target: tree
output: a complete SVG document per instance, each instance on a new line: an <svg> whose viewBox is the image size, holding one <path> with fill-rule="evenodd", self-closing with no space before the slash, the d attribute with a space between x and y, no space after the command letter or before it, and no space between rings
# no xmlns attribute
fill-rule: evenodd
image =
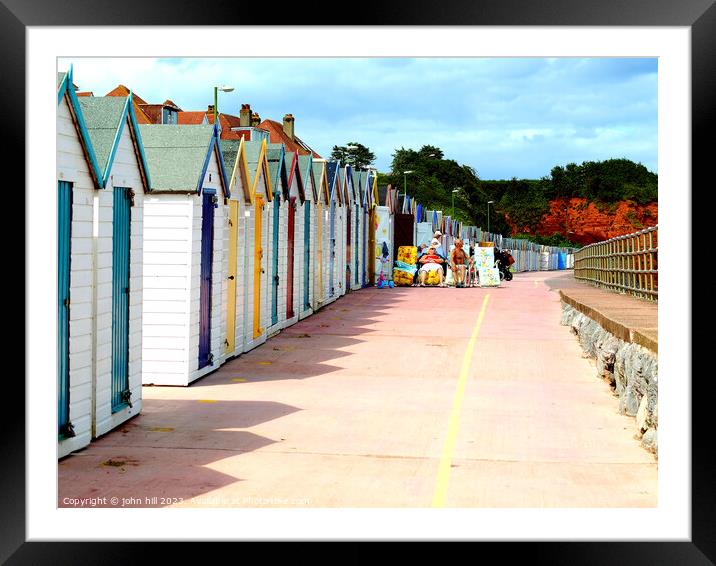
<svg viewBox="0 0 716 566"><path fill-rule="evenodd" d="M372 164L376 158L375 154L369 150L369 148L357 142L350 142L344 146L334 146L331 155L331 159L339 161L344 164L348 164L358 168L365 167Z"/></svg>

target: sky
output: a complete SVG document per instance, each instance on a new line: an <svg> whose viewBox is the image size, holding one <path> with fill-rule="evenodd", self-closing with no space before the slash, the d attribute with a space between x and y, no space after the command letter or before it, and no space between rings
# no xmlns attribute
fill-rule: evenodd
<svg viewBox="0 0 716 566"><path fill-rule="evenodd" d="M172 59L132 58L79 58L58 60L58 70L63 71L73 64L75 85L100 97L121 83L151 104L170 99L184 110L204 110L212 103L214 85L234 86L233 93L219 92L218 108L222 112L238 115L241 103L249 103L254 112L280 122L286 113L294 114L296 134L324 157L329 157L333 146L357 142L369 147L376 155L375 165L381 173L390 171L393 151L400 148L418 149L427 144L439 147L447 158L474 167L481 179L539 178L548 175L553 166L616 158L629 158L657 174L657 58L389 58L194 58Z"/></svg>

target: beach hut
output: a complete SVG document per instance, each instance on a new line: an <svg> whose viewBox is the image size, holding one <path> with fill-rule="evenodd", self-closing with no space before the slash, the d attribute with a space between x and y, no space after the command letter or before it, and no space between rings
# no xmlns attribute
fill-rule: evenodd
<svg viewBox="0 0 716 566"><path fill-rule="evenodd" d="M297 322L301 308L301 286L302 274L301 263L303 256L304 239L303 234L304 226L303 215L308 209L303 206L306 200L306 194L299 164L299 152L287 152L285 156L288 180L288 194L286 232L286 275L285 296L286 306L283 327L285 328Z"/></svg>
<svg viewBox="0 0 716 566"><path fill-rule="evenodd" d="M244 297L248 280L246 276L247 239L246 226L246 214L253 204L249 181L249 169L243 140L220 140L220 146L227 174L230 195L228 217L228 264L226 306L226 358L231 358L242 353L244 349L244 335L246 324L244 318L245 310Z"/></svg>
<svg viewBox="0 0 716 566"><path fill-rule="evenodd" d="M363 192L362 188L365 184L363 171L351 170L352 185L354 194L353 207L354 216L353 214L354 223L353 230L355 243L352 252L353 263L352 264L352 279L351 288L354 290L359 289L363 286L364 278L364 244L363 239L365 223L363 204Z"/></svg>
<svg viewBox="0 0 716 566"><path fill-rule="evenodd" d="M102 175L84 123L70 68L69 73L57 73L56 150L57 166L57 210L58 262L57 267L58 309L57 373L58 385L58 457L62 457L89 444L92 437L92 420L93 340L94 303L93 296L94 260L93 220L95 195L101 188Z"/></svg>
<svg viewBox="0 0 716 566"><path fill-rule="evenodd" d="M285 161L286 150L284 144L268 143L266 151L266 155L273 194L268 225L269 240L270 320L267 330L267 336L271 336L280 331L286 318L286 296L283 289L286 284L287 264L287 248L286 227L288 215L288 206L289 190L287 169Z"/></svg>
<svg viewBox="0 0 716 566"><path fill-rule="evenodd" d="M250 194L254 205L246 211L245 259L246 263L245 269L244 318L245 323L244 338L244 351L250 350L266 341L266 329L270 323L269 301L268 297L270 268L269 263L269 212L273 194L266 153L268 143L264 140L258 141L249 141L244 143L248 167Z"/></svg>
<svg viewBox="0 0 716 566"><path fill-rule="evenodd" d="M341 184L344 190L344 196L343 200L344 204L345 230L345 254L344 252L345 277L344 292L346 293L354 289L353 277L354 261L356 241L356 233L355 229L356 221L356 213L354 207L356 201L354 192L352 168L349 164L339 169L339 175Z"/></svg>
<svg viewBox="0 0 716 566"><path fill-rule="evenodd" d="M93 306L94 319L92 399L93 438L104 434L141 411L142 361L143 250L143 201L149 189L150 179L131 94L126 97L80 97L79 104L101 175L101 190L95 195L93 231L94 249Z"/></svg>
<svg viewBox="0 0 716 566"><path fill-rule="evenodd" d="M143 383L148 384L185 386L219 367L226 355L226 302L228 270L228 201L230 194L216 126L151 124L139 126L151 177L152 194L145 198L144 234L143 371Z"/></svg>
<svg viewBox="0 0 716 566"><path fill-rule="evenodd" d="M315 290L316 301L314 311L321 307L329 301L330 295L330 268L331 264L330 249L330 226L329 222L330 208L330 197L327 179L327 162L323 159L314 158L312 162L313 180L317 193L316 234Z"/></svg>
<svg viewBox="0 0 716 566"><path fill-rule="evenodd" d="M367 272L367 283L371 286L376 284L376 260L380 255L382 251L377 249L376 240L376 233L378 229L379 220L377 210L379 203L378 195L377 172L370 170L368 176L367 192L369 204L368 245L367 261L368 265Z"/></svg>
<svg viewBox="0 0 716 566"><path fill-rule="evenodd" d="M301 272L299 298L299 319L303 319L313 313L315 302L314 286L316 251L316 226L318 193L314 181L312 162L312 155L298 155L298 168L300 176L304 183L305 200L301 207L302 252L300 256Z"/></svg>
<svg viewBox="0 0 716 566"><path fill-rule="evenodd" d="M331 302L340 296L342 287L341 281L343 274L341 267L341 241L342 237L341 222L342 202L341 195L343 191L339 179L340 162L334 161L326 163L326 173L328 185L329 197L329 224L328 228L329 236L329 282L327 287L328 293L326 303Z"/></svg>

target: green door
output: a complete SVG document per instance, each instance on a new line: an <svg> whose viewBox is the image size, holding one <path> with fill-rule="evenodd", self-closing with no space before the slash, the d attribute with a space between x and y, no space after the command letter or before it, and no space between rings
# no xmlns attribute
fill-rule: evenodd
<svg viewBox="0 0 716 566"><path fill-rule="evenodd" d="M130 232L130 222L131 190L123 188L114 187L113 214L112 305L112 384L111 397L112 411L116 412L128 404L131 406L130 393L128 382L128 366L129 306Z"/></svg>
<svg viewBox="0 0 716 566"><path fill-rule="evenodd" d="M72 204L72 184L64 181L58 181L58 367L58 433L60 437L67 437L74 436L69 419L69 403L70 391L69 368L69 340L70 294L71 240Z"/></svg>

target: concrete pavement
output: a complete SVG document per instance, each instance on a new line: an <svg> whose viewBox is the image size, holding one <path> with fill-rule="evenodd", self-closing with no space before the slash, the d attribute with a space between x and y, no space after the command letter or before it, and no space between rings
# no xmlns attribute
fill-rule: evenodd
<svg viewBox="0 0 716 566"><path fill-rule="evenodd" d="M363 507L646 507L657 505L657 464L653 456L641 448L632 433L632 419L617 413L618 401L607 384L595 379L593 362L584 358L570 329L560 326L560 299L556 288L569 285L571 273L521 273L498 289L403 288L362 290L344 297L187 388L144 387L142 414L59 463L59 506L73 506L72 498L100 497L124 499L126 506Z"/></svg>

